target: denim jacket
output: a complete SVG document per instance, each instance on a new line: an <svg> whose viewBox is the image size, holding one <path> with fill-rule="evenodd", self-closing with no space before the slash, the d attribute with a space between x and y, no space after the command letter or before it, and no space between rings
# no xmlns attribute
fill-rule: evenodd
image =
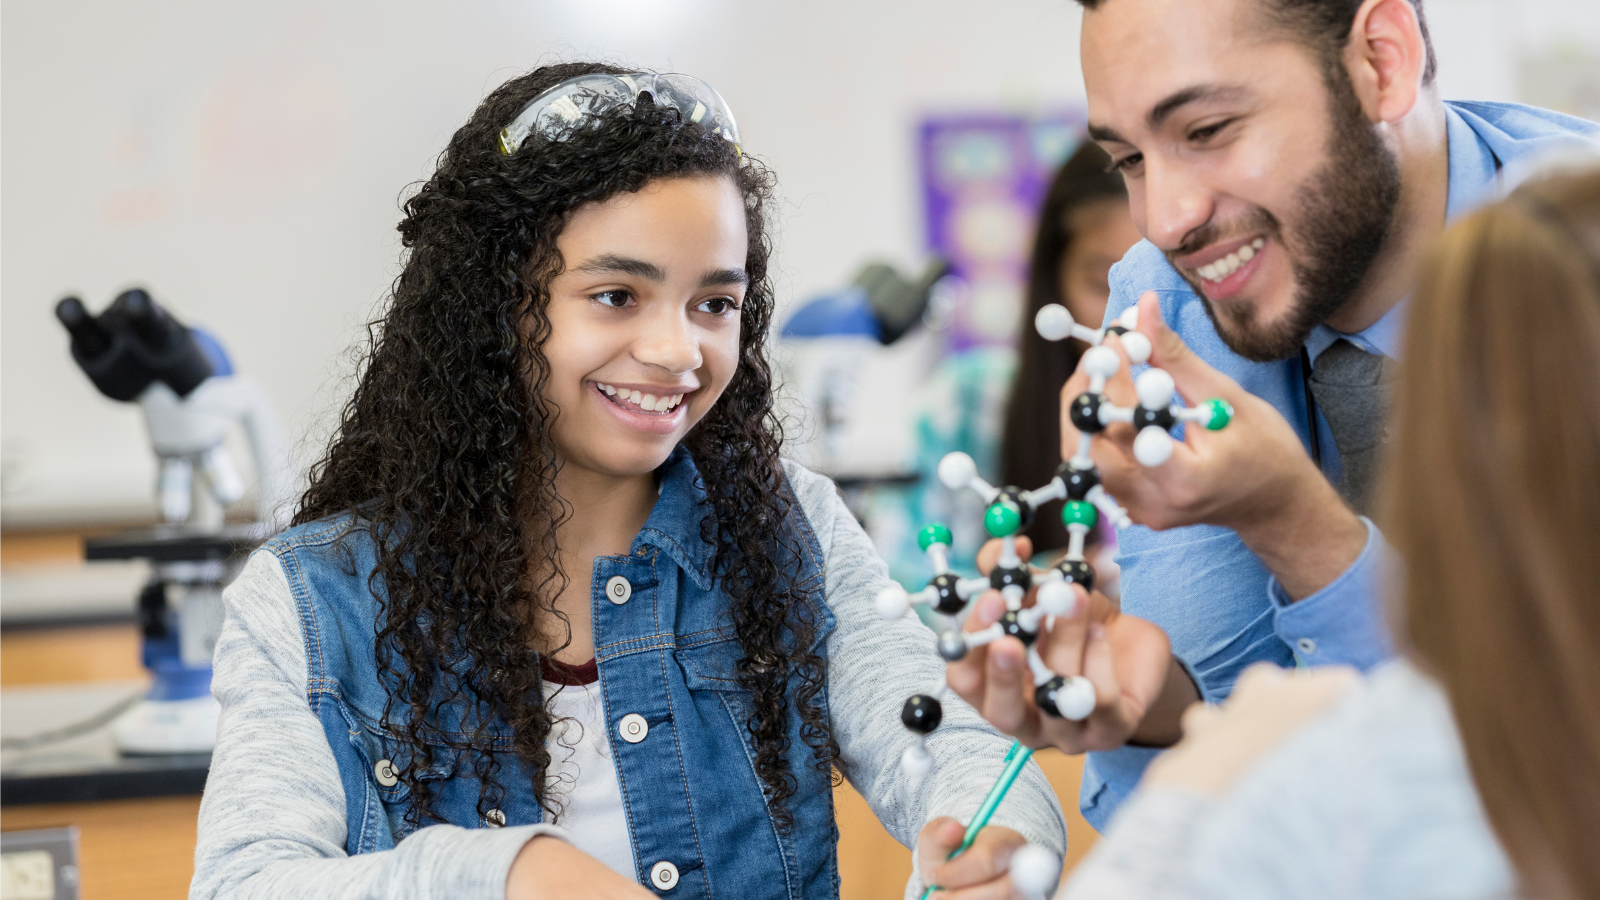
<svg viewBox="0 0 1600 900"><path fill-rule="evenodd" d="M402 814L404 754L375 727L384 699L376 680L374 625L379 608L366 587L374 556L356 532L345 541L350 557L332 545L346 523L329 521L292 529L254 553L223 596L226 615L216 646L212 689L223 710L202 805L190 900L501 900L520 851L538 834L566 835L558 826L541 822L526 777L506 760L497 780L506 791L479 817L478 788L468 763L449 759L423 777L437 779L436 807L449 821L408 831ZM767 812L745 728L750 698L736 686L734 666L741 653L707 569L713 549L698 538L705 502L689 458L680 452L665 465L656 508L627 555L595 560L592 601L600 687L638 881L666 898L838 898L830 777L812 769L796 723L789 723L793 829L780 835ZM791 519L803 587L826 602L817 652L826 657L825 712L841 754L835 764L894 839L910 848L927 821L942 815L969 820L1000 773L1010 742L955 697L946 697L943 724L926 742L937 763L932 776L912 782L899 763L914 738L899 721L902 703L940 680L944 670L930 631L913 616L883 620L873 600L890 583L885 565L829 480L786 461L787 488L798 498ZM990 821L1060 854L1066 838L1059 806L1042 772L1030 763ZM677 884L652 883L650 873L666 862L679 873ZM921 881L909 871L905 897L921 896ZM630 727L637 742L617 740L624 717Z"/></svg>
<svg viewBox="0 0 1600 900"><path fill-rule="evenodd" d="M645 738L630 743L615 728L608 731L641 883L661 860L674 864L678 877L672 896L711 896L711 880L724 898L771 895L775 885L788 885L788 898L837 893L836 834L829 772L817 770L795 714L790 716L788 758L797 789L787 803L794 825L784 832L775 826L754 767L755 745L746 725L752 698L736 681L735 665L744 653L730 626L726 597L716 588L709 572L713 548L700 537L700 523L710 509L691 457L680 447L662 469L659 501L627 554L594 560L591 600L597 664L608 723L636 714L645 718ZM405 752L378 727L388 694L376 675L374 626L381 609L367 583L375 564L374 548L365 531L341 519L307 524L288 530L264 547L280 561L291 588L307 645L307 696L336 758L347 805L349 854L391 849L412 830L404 820L408 789L391 771L406 766ZM514 787L529 784L534 774L508 756L497 779L506 789L501 806L486 819L478 813L479 785L468 760L455 760L440 746L434 766L420 777L438 780L434 811L449 823L470 828L537 823L543 814L532 792ZM803 515L788 518L801 553L798 586L824 615L815 650L822 655L835 618L822 599L821 549ZM462 712L442 707L441 731L462 733ZM510 731L502 725L495 743L510 747Z"/></svg>

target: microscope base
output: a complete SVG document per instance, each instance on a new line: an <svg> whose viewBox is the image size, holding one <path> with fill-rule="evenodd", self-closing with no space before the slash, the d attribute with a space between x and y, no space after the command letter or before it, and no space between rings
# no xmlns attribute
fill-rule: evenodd
<svg viewBox="0 0 1600 900"><path fill-rule="evenodd" d="M212 696L206 695L179 700L143 700L114 721L111 726L112 735L119 752L130 755L156 755L209 752L215 745L220 706Z"/></svg>

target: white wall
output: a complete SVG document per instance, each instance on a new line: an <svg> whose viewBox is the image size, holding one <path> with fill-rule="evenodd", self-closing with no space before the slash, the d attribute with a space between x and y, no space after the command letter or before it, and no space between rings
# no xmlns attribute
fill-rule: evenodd
<svg viewBox="0 0 1600 900"><path fill-rule="evenodd" d="M434 156L488 88L544 60L592 57L703 76L726 97L739 119L746 147L775 165L781 179L780 294L785 302L836 284L871 255L912 263L921 251L920 212L912 156L913 123L923 110L1002 106L1023 109L1082 102L1077 54L1078 8L1069 0L816 0L788 3L721 0L476 0L448 3L353 0L338 3L214 2L117 3L110 0L7 0L0 9L0 180L0 431L5 453L5 522L13 527L69 512L103 518L147 507L153 468L136 410L102 399L71 362L51 305L73 291L97 311L125 286L142 283L189 322L209 327L231 347L237 367L262 382L297 436L320 435L343 393L344 356L395 275L397 199L407 184L427 175ZM1600 60L1600 5L1590 0L1428 0L1447 95L1516 100L1521 55L1557 44Z"/></svg>

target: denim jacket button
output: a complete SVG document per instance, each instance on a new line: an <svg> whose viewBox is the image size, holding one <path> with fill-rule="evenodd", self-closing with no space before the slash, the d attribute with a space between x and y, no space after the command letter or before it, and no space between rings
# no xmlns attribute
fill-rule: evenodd
<svg viewBox="0 0 1600 900"><path fill-rule="evenodd" d="M484 815L484 819L487 825L494 828L503 827L506 823L506 817L500 809L496 808L487 811Z"/></svg>
<svg viewBox="0 0 1600 900"><path fill-rule="evenodd" d="M620 736L629 743L638 743L644 740L648 733L650 727L644 717L638 714L629 714L620 720L618 728ZM674 884L676 881L676 874L674 874Z"/></svg>
<svg viewBox="0 0 1600 900"><path fill-rule="evenodd" d="M651 885L660 890L671 890L676 886L679 880L679 874L674 864L668 861L660 861L655 864L651 871Z"/></svg>
<svg viewBox="0 0 1600 900"><path fill-rule="evenodd" d="M632 588L630 583L625 577L618 575L610 578L606 584L606 596L613 604L620 605L625 603L631 598Z"/></svg>
<svg viewBox="0 0 1600 900"><path fill-rule="evenodd" d="M384 787L394 787L398 781L398 774L391 761L387 759L382 759L374 767L374 775L379 784Z"/></svg>

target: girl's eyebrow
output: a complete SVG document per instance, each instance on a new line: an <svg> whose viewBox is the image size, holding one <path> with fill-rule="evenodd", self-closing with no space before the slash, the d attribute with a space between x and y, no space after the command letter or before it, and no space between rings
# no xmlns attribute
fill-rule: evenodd
<svg viewBox="0 0 1600 900"><path fill-rule="evenodd" d="M667 277L665 272L660 266L645 260L613 254L603 254L586 261L575 267L573 271L585 274L622 274L646 279L658 283L664 283ZM749 285L749 275L741 268L724 268L707 271L699 282L701 288L729 285Z"/></svg>
<svg viewBox="0 0 1600 900"><path fill-rule="evenodd" d="M728 285L734 285L747 286L749 282L749 277L745 270L737 268L726 268L709 271L701 278L700 287L704 288Z"/></svg>
<svg viewBox="0 0 1600 900"><path fill-rule="evenodd" d="M666 276L664 270L655 264L644 260L612 254L604 254L585 261L573 270L585 274L624 274L642 278L659 283L665 282Z"/></svg>

